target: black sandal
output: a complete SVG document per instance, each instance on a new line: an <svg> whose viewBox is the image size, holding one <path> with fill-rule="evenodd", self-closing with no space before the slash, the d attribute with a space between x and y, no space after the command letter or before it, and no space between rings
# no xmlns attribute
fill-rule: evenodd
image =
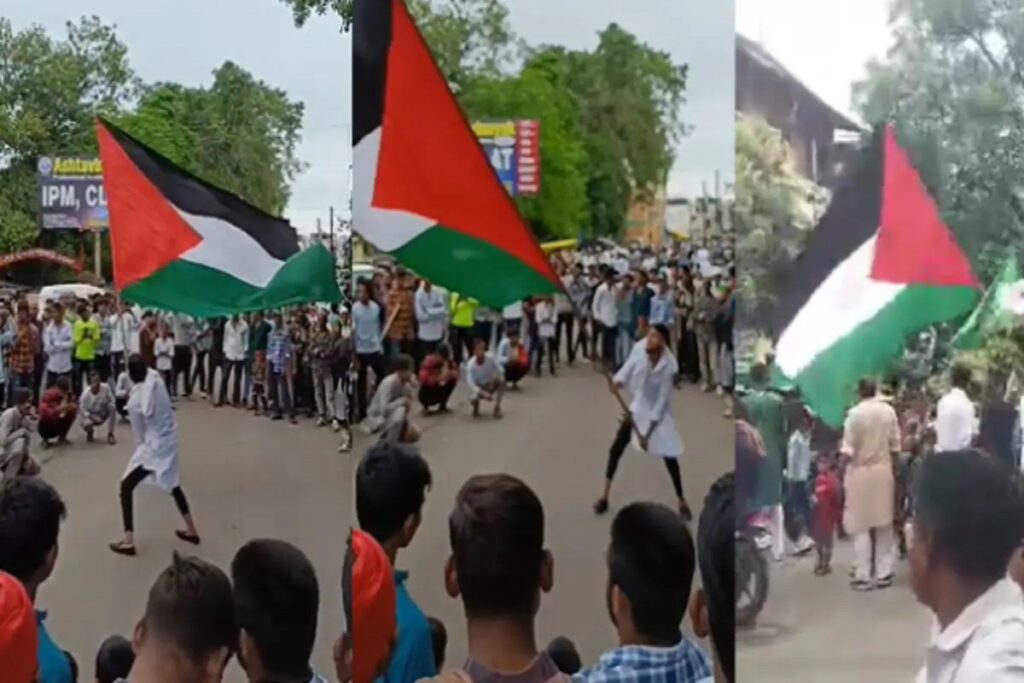
<svg viewBox="0 0 1024 683"><path fill-rule="evenodd" d="M598 515L602 515L607 512L609 507L609 501L605 498L599 498L593 506L594 513Z"/></svg>
<svg viewBox="0 0 1024 683"><path fill-rule="evenodd" d="M200 545L200 537L197 535L193 535L185 531L175 530L175 534L177 538L185 542L195 545Z"/></svg>
<svg viewBox="0 0 1024 683"><path fill-rule="evenodd" d="M692 512L688 504L685 501L679 505L679 514L683 517L684 521L688 523L692 521Z"/></svg>
<svg viewBox="0 0 1024 683"><path fill-rule="evenodd" d="M126 556L136 556L137 552L136 547L132 544L126 544L123 542L113 542L108 545L109 549L114 553Z"/></svg>

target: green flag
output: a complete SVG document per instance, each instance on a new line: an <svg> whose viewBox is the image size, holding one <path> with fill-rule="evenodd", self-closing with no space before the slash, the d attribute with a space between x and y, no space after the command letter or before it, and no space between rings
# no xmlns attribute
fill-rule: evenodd
<svg viewBox="0 0 1024 683"><path fill-rule="evenodd" d="M972 350L980 347L985 333L1007 327L1012 323L1013 315L1006 308L1006 298L1014 284L1021 279L1018 261L1014 253L1009 253L1000 274L988 289L977 307L951 341L953 347L962 350Z"/></svg>

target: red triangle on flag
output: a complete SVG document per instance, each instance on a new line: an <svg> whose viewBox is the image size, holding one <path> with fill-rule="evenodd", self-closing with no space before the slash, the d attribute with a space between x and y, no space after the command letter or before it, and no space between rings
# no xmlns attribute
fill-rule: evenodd
<svg viewBox="0 0 1024 683"><path fill-rule="evenodd" d="M118 290L149 276L201 242L201 238L164 196L137 167L101 120L96 121L96 132L103 171L104 190L108 205L115 286Z"/></svg>
<svg viewBox="0 0 1024 683"><path fill-rule="evenodd" d="M980 287L967 258L940 217L938 209L906 154L899 146L891 126L886 125L882 143L884 164L880 222L871 277L877 281L913 285Z"/></svg>
<svg viewBox="0 0 1024 683"><path fill-rule="evenodd" d="M402 0L390 0L392 4L392 23L379 151L372 203L376 208L406 211L427 218L442 226L487 243L510 254L555 283L559 281L532 234L522 220L481 149Z"/></svg>

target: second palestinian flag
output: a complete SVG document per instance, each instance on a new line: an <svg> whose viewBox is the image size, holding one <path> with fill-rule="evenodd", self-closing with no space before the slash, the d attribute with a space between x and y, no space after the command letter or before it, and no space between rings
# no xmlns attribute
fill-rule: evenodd
<svg viewBox="0 0 1024 683"><path fill-rule="evenodd" d="M859 378L880 372L888 362L901 353L906 336L933 324L952 320L970 311L979 297L979 284L969 263L940 218L936 206L888 125L878 130L859 168L836 193L827 211L811 235L807 247L790 272L780 304L775 362L777 368L800 388L804 398L828 424L840 425Z"/></svg>
<svg viewBox="0 0 1024 683"><path fill-rule="evenodd" d="M402 0L355 0L353 29L354 85L354 147L353 228L377 249L392 253L399 262L429 280L496 308L532 295L557 292L561 282L494 173Z"/></svg>
<svg viewBox="0 0 1024 683"><path fill-rule="evenodd" d="M106 121L97 121L96 130L111 224L110 235L116 286L124 299L139 305L204 317L228 316L242 312L317 302L331 303L341 301L332 255L320 244L301 251L296 231L286 220L270 216L236 196L202 181Z"/></svg>

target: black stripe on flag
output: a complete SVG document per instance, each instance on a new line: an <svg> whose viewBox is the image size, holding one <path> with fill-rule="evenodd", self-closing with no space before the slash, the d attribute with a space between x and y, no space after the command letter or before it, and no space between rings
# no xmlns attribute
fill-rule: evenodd
<svg viewBox="0 0 1024 683"><path fill-rule="evenodd" d="M826 211L808 237L807 246L787 271L774 318L776 338L784 331L829 274L878 231L880 226L884 177L884 126L879 126L875 131L869 144L864 150L854 171L847 175L834 194Z"/></svg>
<svg viewBox="0 0 1024 683"><path fill-rule="evenodd" d="M353 22L353 142L356 146L365 137L381 126L384 102L388 51L390 47L392 0L355 0Z"/></svg>
<svg viewBox="0 0 1024 683"><path fill-rule="evenodd" d="M297 232L288 221L270 215L233 194L212 185L188 172L106 120L101 119L101 123L106 127L141 173L161 192L168 201L182 211L192 214L219 218L230 223L247 234L269 254L278 260L285 260L299 251Z"/></svg>

